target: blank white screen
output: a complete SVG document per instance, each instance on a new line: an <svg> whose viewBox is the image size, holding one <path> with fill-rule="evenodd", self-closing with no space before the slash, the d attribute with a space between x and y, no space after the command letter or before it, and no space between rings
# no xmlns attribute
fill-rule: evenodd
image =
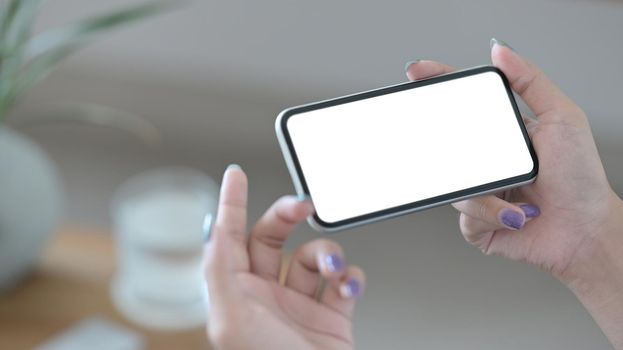
<svg viewBox="0 0 623 350"><path fill-rule="evenodd" d="M486 72L457 79L294 115L287 120L287 127L317 214L323 221L331 223L449 193L529 173L533 167L533 162L501 78L495 72Z"/></svg>

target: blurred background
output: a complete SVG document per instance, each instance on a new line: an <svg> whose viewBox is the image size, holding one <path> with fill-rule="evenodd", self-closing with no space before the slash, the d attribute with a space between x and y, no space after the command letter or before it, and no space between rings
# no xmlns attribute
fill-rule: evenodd
<svg viewBox="0 0 623 350"><path fill-rule="evenodd" d="M107 236L112 230L109 208L112 193L127 178L146 170L169 165L187 166L203 171L218 182L228 163L239 163L250 177L250 216L253 221L280 195L294 192L274 134L274 118L285 107L403 82L405 62L416 59L434 59L462 68L489 63L489 38L500 38L541 67L588 115L610 180L620 195L623 188L623 116L620 105L623 76L623 1L609 0L544 0L334 1L269 0L265 1L214 1L204 0L108 34L68 60L20 100L9 125L42 146L58 168L64 186L66 207L61 226ZM359 349L463 348L546 349L607 349L611 346L574 296L555 280L540 271L494 257L486 257L464 242L458 231L458 215L448 206L340 233L332 237L343 244L349 262L361 265L368 274L368 287L356 314L355 333ZM76 124L31 122L66 104L79 102L108 106L144 117L158 129L162 138L156 146L146 144L130 134L115 129ZM35 32L80 18L137 2L126 0L59 0L43 2ZM290 242L290 247L319 236L307 226L300 228ZM80 320L65 318L62 327L51 327L55 332Z"/></svg>

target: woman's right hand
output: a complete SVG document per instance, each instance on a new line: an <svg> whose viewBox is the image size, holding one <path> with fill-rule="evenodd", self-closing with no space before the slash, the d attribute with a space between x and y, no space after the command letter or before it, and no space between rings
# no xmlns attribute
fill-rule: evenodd
<svg viewBox="0 0 623 350"><path fill-rule="evenodd" d="M551 82L544 73L505 44L494 39L491 43L491 58L493 64L505 73L514 91L520 95L536 116L536 120L524 118L540 163L539 173L534 183L495 195L485 196L454 203L454 207L460 211L460 229L467 240L487 254L494 254L530 263L550 272L570 287L587 307L614 344L623 347L623 204L608 183L587 119L583 111ZM418 61L408 66L406 72L411 81L453 71L451 67L431 61ZM601 309L618 308L618 314L605 315ZM606 331L617 321L614 332ZM608 286L598 287L606 278ZM500 162L512 162L514 159L501 159Z"/></svg>
<svg viewBox="0 0 623 350"><path fill-rule="evenodd" d="M223 177L216 219L205 247L205 273L208 284L211 309L209 313L208 335L215 348L223 350L242 349L353 350L352 320L356 299L363 291L365 284L365 275L359 267L346 265L342 247L335 242L325 239L316 239L303 244L292 254L286 271L282 277L284 262L282 251L286 241L300 222L313 213L314 209L311 202L291 196L282 197L272 205L247 234L247 211L248 181L246 175L239 166L230 166Z"/></svg>

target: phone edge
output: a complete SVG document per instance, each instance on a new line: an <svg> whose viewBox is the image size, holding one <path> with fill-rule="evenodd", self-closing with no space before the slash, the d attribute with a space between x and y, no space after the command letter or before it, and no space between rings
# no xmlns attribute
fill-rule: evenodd
<svg viewBox="0 0 623 350"><path fill-rule="evenodd" d="M484 195L495 193L529 184L535 181L536 174L531 179L517 183L508 185L503 187L499 187L450 199L435 203L408 209L375 217L368 219L335 227L327 227L318 222L313 215L307 218L308 223L311 227L320 232L333 233L372 223L410 214L425 210L443 206L448 204Z"/></svg>
<svg viewBox="0 0 623 350"><path fill-rule="evenodd" d="M438 202L394 212L355 222L337 226L326 226L316 219L316 215L310 215L307 219L308 224L315 230L319 232L333 233L380 221L446 205L459 201L484 195L519 187L534 182L538 173L539 163L538 158L535 153L533 159L534 165L532 171L522 175L532 175L529 179L519 182L500 187L493 188ZM290 107L283 110L278 114L275 123L275 129L279 145L298 196L306 196L307 194L298 173L283 130L283 120L291 111L350 97L409 84L413 81L409 81L387 86L323 100ZM521 116L507 78L497 67L490 65L480 65L439 75L426 79L418 80L418 82L435 79L444 76L478 69L487 68L498 73L501 77L507 90L512 94L508 96L512 102L512 106L516 113ZM530 137L526 134L529 150L532 154L534 150ZM523 120L519 120L523 134L526 132Z"/></svg>

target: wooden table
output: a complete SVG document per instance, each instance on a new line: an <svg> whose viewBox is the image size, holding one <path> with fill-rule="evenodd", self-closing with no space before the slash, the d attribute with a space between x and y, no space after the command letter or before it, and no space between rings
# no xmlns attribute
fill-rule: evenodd
<svg viewBox="0 0 623 350"><path fill-rule="evenodd" d="M0 296L0 348L13 350L30 349L42 343L84 319L91 317L101 317L127 327L139 333L145 338L147 349L210 349L203 328L180 332L168 332L149 330L125 320L115 309L109 297L109 283L115 269L114 247L111 235L91 229L77 228L65 228L55 235L32 274L17 287Z"/></svg>

